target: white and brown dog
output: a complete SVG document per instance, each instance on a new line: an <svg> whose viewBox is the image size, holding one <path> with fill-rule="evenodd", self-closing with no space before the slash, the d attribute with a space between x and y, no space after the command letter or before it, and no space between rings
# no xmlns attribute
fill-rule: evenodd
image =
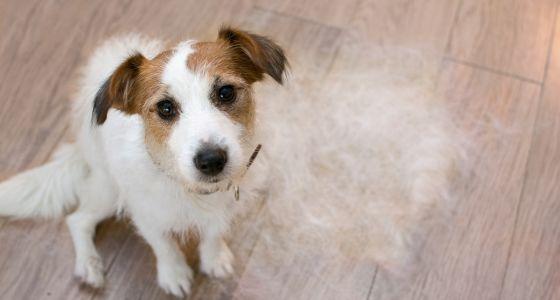
<svg viewBox="0 0 560 300"><path fill-rule="evenodd" d="M102 261L93 242L95 227L101 221L121 211L130 217L157 257L157 277L160 286L167 292L180 297L189 293L192 273L172 235L183 233L194 226L202 238L200 244L201 271L219 278L232 273L232 254L223 238L232 217L231 203L232 193L225 191L242 176L255 145L253 138L255 128L255 104L252 91L252 84L263 79L265 73L281 84L287 59L282 49L268 38L231 28L222 28L216 41L210 42L185 41L166 51L159 42L135 36L125 36L108 41L96 51L86 68L77 98L74 102L73 121L76 142L62 149L48 164L21 174L0 185L0 215L15 217L56 217L72 211L67 218L76 253L76 275L91 286L100 287L104 282ZM201 199L205 206L198 205Z"/></svg>

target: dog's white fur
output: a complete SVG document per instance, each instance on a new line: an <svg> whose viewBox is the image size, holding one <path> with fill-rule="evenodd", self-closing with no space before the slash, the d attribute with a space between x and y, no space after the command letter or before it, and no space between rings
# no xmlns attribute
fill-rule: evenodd
<svg viewBox="0 0 560 300"><path fill-rule="evenodd" d="M256 140L264 143L264 150L242 185L242 199L248 199L266 183L269 192L265 207L267 220L261 232L262 241L280 263L268 268L270 255L263 255L261 287L275 285L281 262L312 253L325 253L373 260L389 269L406 265L415 239L437 213L447 209L450 174L459 156L452 123L444 110L425 66L411 65L405 68L401 57L389 61L383 53L368 62L342 67L331 77L310 84L308 77L298 78L296 69L292 84L284 91L261 90L260 95L275 95L258 103ZM84 80L74 105L77 142L65 148L47 165L21 174L0 185L0 214L22 217L60 215L71 207L78 207L67 219L76 249L76 273L94 287L103 285L102 262L92 242L95 225L101 220L120 211L128 214L157 256L158 282L163 289L178 296L189 292L192 273L169 232L182 232L193 225L200 231L202 240L200 248L202 271L219 277L232 273L232 255L222 238L235 211L231 192L219 192L205 196L184 193L185 189L155 167L145 149L142 118L111 110L104 126L91 127L92 101L101 84L126 57L137 50L150 59L162 50L161 43L132 35L111 40L96 51L84 72ZM170 170L171 175L193 179L191 158L197 141L211 139L228 144L232 150L232 168L239 171L253 148L253 141L238 140L240 129L207 104L208 82L184 68L184 62L191 50L191 41L178 45L163 74L162 80L172 87L172 92L193 115L181 120L170 139L170 148L179 159L181 168ZM188 190L209 187L188 185ZM360 55L342 52L347 58Z"/></svg>

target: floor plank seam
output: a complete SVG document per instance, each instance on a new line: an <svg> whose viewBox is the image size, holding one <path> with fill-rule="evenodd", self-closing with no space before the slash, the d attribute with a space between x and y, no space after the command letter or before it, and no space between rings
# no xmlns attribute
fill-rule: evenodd
<svg viewBox="0 0 560 300"><path fill-rule="evenodd" d="M555 37L557 26L558 14L559 10L558 9L559 4L557 0L554 10L554 14L553 27L551 31L547 53L547 57L539 95L537 111L535 115L531 137L526 161L523 181L521 190L519 200L516 206L516 211L515 215L514 226L506 259L506 264L503 276L501 281L499 299L503 299L503 293L506 279L509 269L513 246L515 238L518 228L517 224L519 219L520 208L524 198L525 190L527 185L528 167L533 149L533 143L537 128L536 127L536 120L538 120L542 110L542 105L546 89L545 84L547 80L548 76L553 46L555 41Z"/></svg>
<svg viewBox="0 0 560 300"><path fill-rule="evenodd" d="M459 16L459 14L463 6L464 2L465 1L461 0L458 3L454 13L453 20L450 27L447 37L446 45L444 51L445 54L448 54L450 52L451 44L452 39L454 30L458 22Z"/></svg>
<svg viewBox="0 0 560 300"><path fill-rule="evenodd" d="M379 271L378 267L377 266L373 276L372 281L370 285L366 299L367 300L369 300L373 291L374 286L378 271Z"/></svg>
<svg viewBox="0 0 560 300"><path fill-rule="evenodd" d="M457 59L453 57L449 56L444 56L444 60L474 68L480 69L480 70L492 73L497 75L509 77L517 80L531 84L542 86L543 83L537 80L521 76L516 74L503 71L475 63L463 60Z"/></svg>

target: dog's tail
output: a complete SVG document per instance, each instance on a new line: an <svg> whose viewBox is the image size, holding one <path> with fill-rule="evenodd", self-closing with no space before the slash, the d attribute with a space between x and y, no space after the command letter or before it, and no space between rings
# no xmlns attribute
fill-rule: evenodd
<svg viewBox="0 0 560 300"><path fill-rule="evenodd" d="M0 183L0 216L5 216L17 218L38 217L43 217L47 218L60 216L76 205L78 201L76 195L76 189L88 174L89 170L88 166L75 144L64 145L54 156L52 160L45 165L29 170L14 177L4 182Z"/></svg>

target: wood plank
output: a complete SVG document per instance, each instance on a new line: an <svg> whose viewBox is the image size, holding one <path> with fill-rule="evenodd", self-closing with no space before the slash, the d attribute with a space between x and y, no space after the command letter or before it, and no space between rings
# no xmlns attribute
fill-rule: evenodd
<svg viewBox="0 0 560 300"><path fill-rule="evenodd" d="M385 0L365 0L360 2L356 15L351 22L350 28L357 38L379 45L391 45L395 46L421 48L439 53L444 53L459 2L458 0L428 0L424 1L406 0L389 1Z"/></svg>
<svg viewBox="0 0 560 300"><path fill-rule="evenodd" d="M540 82L543 77L547 52L553 26L556 0L496 0L492 1L478 0L465 0L459 12L450 42L449 55L457 59L473 63Z"/></svg>
<svg viewBox="0 0 560 300"><path fill-rule="evenodd" d="M3 67L0 76L0 92L3 96L3 104L0 111L0 179L3 179L27 167L38 164L44 161L58 142L66 127L65 117L67 112L68 84L73 78L79 54L74 43L80 28L78 17L63 20L54 17L55 11L46 8L60 9L60 13L72 15L79 5L74 3L61 7L50 1L41 1L32 6L25 5L16 7L6 4L7 8L5 23L13 22L13 26L2 25L2 42L0 46L0 63Z"/></svg>
<svg viewBox="0 0 560 300"><path fill-rule="evenodd" d="M219 28L223 24L240 25L245 16L252 5L249 0L236 0L232 1L222 0L199 1L191 0L174 0L166 1L164 6L159 2L143 0L145 1L132 1L125 3L117 1L111 1L98 12L90 32L99 34L100 39L88 39L86 46L90 49L103 39L118 33L137 32L166 41L172 42L195 38L204 39L215 39ZM99 23L101 28L96 27Z"/></svg>
<svg viewBox="0 0 560 300"><path fill-rule="evenodd" d="M40 299L52 296L63 300L65 294L76 288L72 283L72 259L67 259L73 256L71 240L65 226L62 222L56 224L52 222L42 224L20 221L8 223L0 232L0 239L2 243L0 250L0 264L2 270L0 274L1 298L6 299Z"/></svg>
<svg viewBox="0 0 560 300"><path fill-rule="evenodd" d="M505 277L502 299L560 299L560 225L559 221L560 211L560 100L560 38L556 37L550 54L551 58L544 88L544 96L540 106L530 156L524 190L519 208L517 223L509 260L508 271ZM556 21L556 33L560 33L560 19Z"/></svg>
<svg viewBox="0 0 560 300"><path fill-rule="evenodd" d="M283 14L304 19L326 25L341 27L345 27L352 18L356 10L358 4L360 0L330 1L327 3L323 1L311 0L288 0L284 1L266 0L257 0L256 4L258 7L273 11Z"/></svg>
<svg viewBox="0 0 560 300"><path fill-rule="evenodd" d="M455 214L448 227L436 229L428 239L423 255L424 261L418 275L408 289L405 284L398 287L403 293L399 299L498 299L507 264L507 255L513 234L516 208L520 198L533 128L538 106L539 86L451 62L445 62L441 76L441 86L446 92L447 99L454 109L454 117L462 129L473 134L471 143L476 152L469 164L473 172L461 183L456 192L458 203ZM376 280L370 299L385 299L390 293L384 288L392 281L380 274Z"/></svg>
<svg viewBox="0 0 560 300"><path fill-rule="evenodd" d="M342 257L331 257L318 253L308 253L294 256L292 260L284 262L280 265L266 261L275 259L268 257L266 247L263 243L259 243L255 247L247 266L233 297L237 299L366 299L376 270L376 266L372 262Z"/></svg>
<svg viewBox="0 0 560 300"><path fill-rule="evenodd" d="M91 290L80 286L79 282L73 278L74 260L74 251L70 235L64 222L49 222L11 221L0 232L0 240L3 244L0 248L0 264L2 272L0 272L0 299L91 299ZM120 247L115 241L126 238L127 228L121 223L106 222L97 230L96 243L106 265L110 265Z"/></svg>

